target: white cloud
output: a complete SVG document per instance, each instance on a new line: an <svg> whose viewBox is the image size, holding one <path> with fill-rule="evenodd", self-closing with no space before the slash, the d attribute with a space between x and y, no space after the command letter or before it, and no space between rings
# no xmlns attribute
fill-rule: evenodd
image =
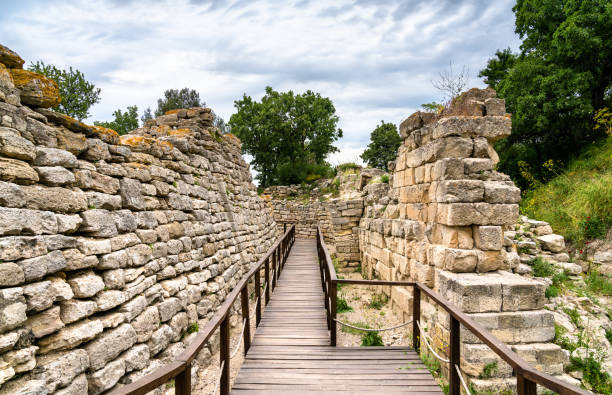
<svg viewBox="0 0 612 395"><path fill-rule="evenodd" d="M441 98L429 82L453 60L455 65L470 67L472 85L483 85L475 76L497 49L517 46L511 0L490 1L396 1L342 0L331 3L326 1L139 1L93 2L84 0L62 1L30 1L11 3L0 16L0 35L3 44L18 52L28 62L40 59L64 67L71 65L79 69L102 90L102 102L93 107L91 120L109 120L114 110L136 104L141 111L148 106L153 107L165 89L188 87L198 90L202 99L226 120L233 112L233 102L245 93L259 100L267 84L278 90L302 91L311 89L331 98L335 104L345 136L338 144L341 152L330 157L331 161L357 160L368 140L370 131L382 120L399 123L423 103Z"/></svg>

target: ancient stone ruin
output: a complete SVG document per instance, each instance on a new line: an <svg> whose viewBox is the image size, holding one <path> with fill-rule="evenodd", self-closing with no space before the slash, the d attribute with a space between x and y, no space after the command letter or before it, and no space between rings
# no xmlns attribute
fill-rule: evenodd
<svg viewBox="0 0 612 395"><path fill-rule="evenodd" d="M210 108L194 108L175 111L152 121L127 135L119 136L112 130L90 126L44 108L58 103L57 89L52 81L20 68L23 62L16 54L0 49L0 365L0 394L21 393L95 394L136 379L173 360L189 340L187 329L200 320L205 323L253 262L270 247L280 234L262 199L257 196L248 166L242 158L239 140L230 135L221 136L213 126Z"/></svg>
<svg viewBox="0 0 612 395"><path fill-rule="evenodd" d="M521 275L529 272L508 232L516 231L520 193L507 176L494 170L498 159L492 143L510 134L511 122L503 102L490 90L470 90L440 115L417 112L401 123L402 145L385 181L381 172L367 169L341 174L334 197L323 197L330 183L310 192L309 198L290 198L298 193L296 187L274 187L258 197L237 137L217 133L209 107L174 110L121 137L111 130L88 125L48 109L60 100L54 81L22 69L23 59L0 45L0 394L21 393L96 394L129 383L173 360L193 338L188 329L197 323L204 325L244 273L276 241L285 224L296 224L297 238L313 238L319 224L338 264L350 269L360 265L365 278L422 281L462 309L537 368L561 377L568 356L552 340L555 334L553 312L544 308L546 283ZM465 329L462 333L461 366L476 391L503 391L517 385L510 368ZM438 349L445 353L449 316L424 298L421 318ZM536 247L563 263L563 241L544 223L522 221L540 238ZM409 321L411 315L412 291L396 287L385 289L396 312ZM496 361L498 368L490 377L482 377L484 366ZM210 361L199 357L194 363L194 375Z"/></svg>

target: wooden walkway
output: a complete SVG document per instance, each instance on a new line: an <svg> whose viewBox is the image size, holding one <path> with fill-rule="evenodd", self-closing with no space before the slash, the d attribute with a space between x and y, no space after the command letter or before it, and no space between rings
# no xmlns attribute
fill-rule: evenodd
<svg viewBox="0 0 612 395"><path fill-rule="evenodd" d="M316 241L297 239L291 250L277 285L266 308L232 390L233 394L315 394L339 392L355 394L375 393L442 394L441 390L421 361L418 355L410 348L372 347L330 347L320 275L317 259Z"/></svg>

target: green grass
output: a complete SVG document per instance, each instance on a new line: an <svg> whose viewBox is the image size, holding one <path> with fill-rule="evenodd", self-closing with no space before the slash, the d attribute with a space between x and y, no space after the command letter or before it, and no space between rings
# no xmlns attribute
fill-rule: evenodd
<svg viewBox="0 0 612 395"><path fill-rule="evenodd" d="M384 344L381 337L380 336L377 332L366 332L363 336L362 334L362 339L361 346L384 346Z"/></svg>
<svg viewBox="0 0 612 395"><path fill-rule="evenodd" d="M378 294L375 294L372 298L368 305L369 308L380 310L388 301L388 298L386 294L382 293Z"/></svg>
<svg viewBox="0 0 612 395"><path fill-rule="evenodd" d="M596 269L591 269L584 278L585 283L588 290L595 293L610 296L612 296L612 283L611 279L598 272Z"/></svg>
<svg viewBox="0 0 612 395"><path fill-rule="evenodd" d="M353 311L353 309L348 303L346 299L341 296L337 297L336 305L336 309L337 313L341 313Z"/></svg>
<svg viewBox="0 0 612 395"><path fill-rule="evenodd" d="M591 353L585 358L570 357L569 372L579 370L583 372L583 381L587 382L593 391L602 394L612 394L612 381L609 374L603 369L599 360Z"/></svg>
<svg viewBox="0 0 612 395"><path fill-rule="evenodd" d="M533 189L525 192L521 204L521 212L529 217L549 222L556 233L560 233L570 241L580 246L589 239L603 238L608 230L612 225L612 137L607 137L584 150L579 157L570 162L567 169L548 182L537 186Z"/></svg>
<svg viewBox="0 0 612 395"><path fill-rule="evenodd" d="M193 322L187 329L187 333L191 334L192 333L199 332L199 326L197 322Z"/></svg>
<svg viewBox="0 0 612 395"><path fill-rule="evenodd" d="M352 162L346 162L348 163L343 163L336 166L336 170L342 172L349 170L361 169L361 166L356 163Z"/></svg>
<svg viewBox="0 0 612 395"><path fill-rule="evenodd" d="M491 378L498 370L498 365L497 361L492 361L494 362L487 363L483 368L483 370L479 376L479 378L483 379L486 378Z"/></svg>
<svg viewBox="0 0 612 395"><path fill-rule="evenodd" d="M363 331L342 325L341 326L341 331L346 333L355 334L362 334L365 332ZM369 325L367 323L363 322L350 322L348 323L354 326L366 329L370 329Z"/></svg>
<svg viewBox="0 0 612 395"><path fill-rule="evenodd" d="M556 272L553 265L549 262L545 261L540 257L538 257L529 262L532 266L533 272L534 277L549 277L553 276Z"/></svg>
<svg viewBox="0 0 612 395"><path fill-rule="evenodd" d="M380 177L381 183L389 183L389 175L385 174Z"/></svg>

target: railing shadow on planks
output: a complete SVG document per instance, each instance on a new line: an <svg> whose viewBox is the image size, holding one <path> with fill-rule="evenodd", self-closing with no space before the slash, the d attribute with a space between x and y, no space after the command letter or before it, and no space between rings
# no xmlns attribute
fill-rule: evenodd
<svg viewBox="0 0 612 395"><path fill-rule="evenodd" d="M261 294L263 290L266 305L269 301L271 292L276 286L278 279L295 239L295 226L291 226L284 234L250 270L238 283L206 325L174 362L156 370L134 382L113 391L111 395L139 395L144 394L174 379L175 383L175 395L186 395L191 394L191 366L199 351L205 346L216 330L220 329L220 376L218 384L222 395L227 395L230 391L230 361L232 356L230 352L230 309L240 294L241 300L241 310L243 319L242 340L244 344L244 355L248 352L251 341L249 302L249 283L253 278L256 301L255 305L256 327L260 323L262 312ZM263 269L265 284L260 283Z"/></svg>
<svg viewBox="0 0 612 395"><path fill-rule="evenodd" d="M538 384L561 395L570 394L591 394L589 392L565 382L555 377L535 369L507 346L479 324L440 295L420 282L338 279L329 252L325 244L321 229L317 226L317 249L320 266L322 287L325 294L325 306L327 313L327 322L330 333L330 346L336 346L336 323L344 324L336 318L337 284L352 284L376 286L393 286L412 287L413 291L412 332L412 346L416 352L420 353L420 339L419 332L423 333L420 329L420 310L421 294L425 295L440 306L449 314L450 324L449 358L445 360L436 355L440 360L449 364L449 395L457 395L461 394L461 383L464 387L464 392L469 393L461 376L460 365L460 331L461 325L472 333L513 368L513 373L517 381L517 391L519 395L536 395ZM424 335L422 341L430 347Z"/></svg>

